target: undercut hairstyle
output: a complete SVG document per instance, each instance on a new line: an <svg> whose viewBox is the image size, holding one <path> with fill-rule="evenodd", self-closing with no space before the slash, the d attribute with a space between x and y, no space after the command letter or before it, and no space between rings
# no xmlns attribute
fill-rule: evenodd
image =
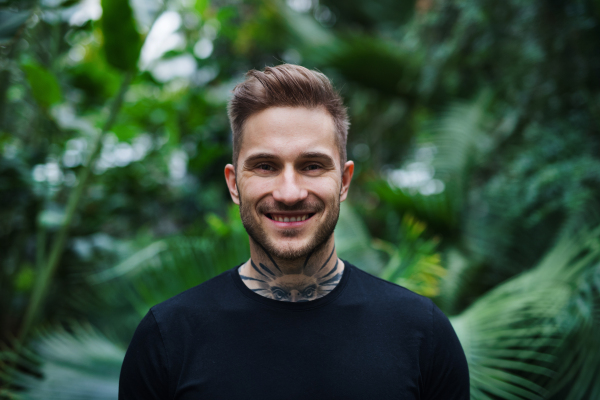
<svg viewBox="0 0 600 400"><path fill-rule="evenodd" d="M228 114L233 135L233 164L237 171L237 164L243 137L244 124L250 116L271 107L305 107L311 110L322 106L332 117L335 125L336 143L339 151L342 171L347 158L346 146L349 123L347 112L340 95L336 91L327 77L321 73L301 66L290 64L284 64L273 67L266 67L264 71L250 70L246 75L246 79L233 89L233 96L228 105Z"/></svg>

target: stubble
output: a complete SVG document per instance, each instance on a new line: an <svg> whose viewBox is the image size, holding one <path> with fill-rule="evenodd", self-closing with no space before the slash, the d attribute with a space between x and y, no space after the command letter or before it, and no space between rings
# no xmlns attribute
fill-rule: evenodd
<svg viewBox="0 0 600 400"><path fill-rule="evenodd" d="M266 200L262 202L257 206L256 210L259 216L268 213L304 211L309 210L313 213L317 214L328 209L325 219L316 229L314 234L308 243L304 246L296 247L292 244L287 245L275 242L255 219L252 212L251 205L243 201L240 195L240 215L244 226L250 238L272 256L279 259L289 261L297 260L305 257L314 252L318 252L327 242L333 233L339 217L340 205L339 199L333 199L327 208L323 202L318 199L308 199L291 206L276 202L272 200ZM289 238L298 237L300 233L298 229L288 229L281 231L282 236Z"/></svg>

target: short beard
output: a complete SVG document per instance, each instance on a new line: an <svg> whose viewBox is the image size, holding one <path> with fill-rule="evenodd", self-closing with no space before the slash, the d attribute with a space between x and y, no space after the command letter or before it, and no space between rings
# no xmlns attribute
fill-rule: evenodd
<svg viewBox="0 0 600 400"><path fill-rule="evenodd" d="M333 200L329 206L330 212L326 219L317 229L317 231L311 240L305 246L298 248L288 247L282 248L272 241L261 226L257 224L252 215L252 210L242 200L240 195L240 213L241 219L246 230L251 239L259 245L262 249L273 257L281 260L292 261L304 258L310 254L319 250L327 243L333 234L339 217L340 207L340 201ZM271 207L264 205L257 207L257 213L262 214L261 209L272 211L273 209L291 211L306 210L307 202L302 202L291 207L276 203ZM326 209L322 202L317 204L313 202L308 202L310 210L319 211ZM292 229L282 231L283 236L288 237L295 237L298 230Z"/></svg>

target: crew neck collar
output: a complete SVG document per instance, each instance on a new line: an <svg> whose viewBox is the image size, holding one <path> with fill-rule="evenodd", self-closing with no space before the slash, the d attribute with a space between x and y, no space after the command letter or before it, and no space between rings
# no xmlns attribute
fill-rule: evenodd
<svg viewBox="0 0 600 400"><path fill-rule="evenodd" d="M250 299L275 308L299 311L308 310L318 308L330 303L340 296L344 289L349 279L349 277L354 266L347 262L348 261L341 260L344 264L344 269L340 281L332 291L326 295L318 299L306 302L286 302L265 297L254 292L245 285L239 274L239 267L243 264L241 264L228 271L230 276L233 280L237 288L241 291L243 295Z"/></svg>

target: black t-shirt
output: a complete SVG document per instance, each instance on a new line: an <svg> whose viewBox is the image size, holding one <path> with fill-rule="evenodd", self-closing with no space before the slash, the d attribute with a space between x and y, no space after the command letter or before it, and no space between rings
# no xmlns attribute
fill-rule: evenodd
<svg viewBox="0 0 600 400"><path fill-rule="evenodd" d="M119 400L175 399L179 400L224 399L345 399L418 399L469 400L468 368L464 353L453 329L445 315L428 299L399 286L374 277L346 262L341 282L326 296L309 302L291 303L265 298L251 291L240 279L237 267L153 307L140 323L128 348L121 371L119 393Z"/></svg>

